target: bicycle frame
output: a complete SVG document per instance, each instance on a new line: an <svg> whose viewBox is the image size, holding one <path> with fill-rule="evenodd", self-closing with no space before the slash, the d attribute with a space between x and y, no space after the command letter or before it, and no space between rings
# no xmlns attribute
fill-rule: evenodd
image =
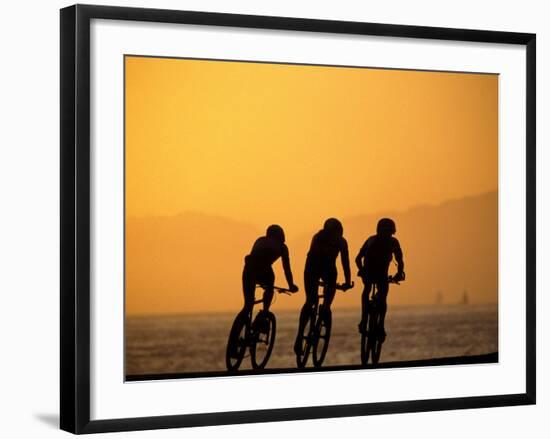
<svg viewBox="0 0 550 439"><path fill-rule="evenodd" d="M318 281L318 287L323 289L322 293L317 295L317 299L313 305L312 305L310 317L312 320L312 328L315 327L319 318L319 308L324 305L325 301L325 292L327 285L322 281ZM339 284L337 283L335 287L335 291L347 291L343 288L343 284ZM355 282L352 282L350 288L353 288ZM321 301L322 298L322 303Z"/></svg>
<svg viewBox="0 0 550 439"><path fill-rule="evenodd" d="M252 326L254 311L255 305L263 303L263 297L254 300L253 306L250 310L247 315L247 345L251 345L254 341L253 335L254 332ZM289 290L281 287L273 286L273 290L278 293L283 294L291 295L293 293ZM256 284L256 288L260 288L264 290L270 287L260 284Z"/></svg>
<svg viewBox="0 0 550 439"><path fill-rule="evenodd" d="M301 337L306 343L300 354L296 353L298 367L304 367L307 363L309 355L313 349L313 361L315 367L320 367L325 357L328 347L330 336L331 319L330 308L325 307L326 299L326 285L323 281L319 281L317 286L323 288L323 292L317 294L317 299L312 305L309 311L308 319L302 331ZM319 342L321 338L325 340L320 356L317 356ZM347 290L343 284L336 284L336 290ZM321 327L325 326L325 334L321 337ZM304 332L309 322L309 327L307 334ZM323 314L328 310L328 315ZM350 289L354 284L352 283Z"/></svg>
<svg viewBox="0 0 550 439"><path fill-rule="evenodd" d="M248 350L250 351L253 369L262 368L266 365L273 348L276 332L276 322L275 317L272 312L265 313L266 324L268 328L266 332L258 328L256 322L260 313L258 312L253 320L255 305L263 302L263 297L258 299L254 298L252 307L244 314L238 313L233 323L228 340L226 351L226 363L228 370L236 370L240 365ZM265 344L269 348L261 361L257 361L256 354L259 342ZM259 284L255 286L265 289L270 288L279 293L290 294L290 290L276 286L270 287ZM237 356L232 353L239 348ZM262 334L265 334L265 339L260 338Z"/></svg>
<svg viewBox="0 0 550 439"><path fill-rule="evenodd" d="M378 284L375 282L372 283L371 291L369 291L369 295L372 290L372 295L370 295L369 302L369 304L375 304L377 303L378 295ZM388 284L393 284L400 285L400 281L395 280L393 276L388 276Z"/></svg>
<svg viewBox="0 0 550 439"><path fill-rule="evenodd" d="M362 333L361 338L361 360L362 364L366 365L368 361L369 355L371 355L372 363L377 364L380 357L382 346L385 340L385 332L381 337L380 335L378 326L379 324L379 308L380 300L386 300L386 298L381 299L379 295L378 282L372 282L372 288L369 292L367 315L362 315L362 320L367 325L363 328L361 328ZM392 283L399 284L399 280L397 280L392 276L388 276L388 284Z"/></svg>

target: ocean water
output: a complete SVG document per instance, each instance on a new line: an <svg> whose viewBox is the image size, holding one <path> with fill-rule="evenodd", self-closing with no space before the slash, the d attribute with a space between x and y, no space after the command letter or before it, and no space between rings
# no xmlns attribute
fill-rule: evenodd
<svg viewBox="0 0 550 439"><path fill-rule="evenodd" d="M125 359L126 375L225 371L225 355L227 339L235 314L218 313L214 314L151 316L128 316L125 323ZM386 320L387 338L383 346L380 362L419 360L447 357L486 354L498 351L498 305L435 305L431 306L393 306L389 308ZM323 366L331 366L360 364L360 335L356 329L360 317L358 310L334 309L332 331L328 353ZM266 368L284 368L296 366L293 345L297 330L299 311L276 311L277 329L275 344L272 355ZM251 368L249 359L245 358L240 370Z"/></svg>

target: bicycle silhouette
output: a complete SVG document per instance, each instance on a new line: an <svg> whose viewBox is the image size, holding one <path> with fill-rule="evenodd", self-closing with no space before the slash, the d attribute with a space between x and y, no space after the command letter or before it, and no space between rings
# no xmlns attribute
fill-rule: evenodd
<svg viewBox="0 0 550 439"><path fill-rule="evenodd" d="M363 365L367 365L370 355L371 363L374 364L378 364L380 357L383 344L385 340L385 335L380 325L381 315L379 311L380 299L378 292L377 283L372 283L372 294L368 303L368 312L366 318L366 330L361 332L361 361ZM393 276L388 276L388 283L391 283L399 285L400 282L394 279Z"/></svg>
<svg viewBox="0 0 550 439"><path fill-rule="evenodd" d="M324 299L325 295L324 292L326 285L321 281L318 286L323 287L323 294L318 295L318 299L308 311L309 314L301 336L301 345L300 352L296 354L297 367L301 368L305 367L311 352L314 367L319 368L325 359L329 344L331 331L332 317L330 308L325 308ZM336 284L336 290L345 291L344 284ZM355 285L352 281L350 288ZM322 299L322 303L318 302Z"/></svg>
<svg viewBox="0 0 550 439"><path fill-rule="evenodd" d="M253 308L245 314L241 312L237 315L232 325L227 343L226 356L226 366L229 371L234 371L239 368L245 356L247 349L249 349L250 353L251 362L253 369L263 369L266 365L271 355L274 345L276 330L276 319L272 312L258 312L253 320ZM292 294L291 290L274 286L273 289L277 293ZM262 303L263 299L254 300L254 305ZM256 285L264 290L268 287L261 285Z"/></svg>

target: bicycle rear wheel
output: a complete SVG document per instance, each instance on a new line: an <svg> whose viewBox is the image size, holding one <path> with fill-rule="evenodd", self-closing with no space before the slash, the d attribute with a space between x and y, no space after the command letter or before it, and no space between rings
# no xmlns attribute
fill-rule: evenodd
<svg viewBox="0 0 550 439"><path fill-rule="evenodd" d="M364 329L361 333L361 361L362 365L367 365L368 363L370 351L370 346L368 343L368 330L370 323L370 313L368 313L366 317L367 320Z"/></svg>
<svg viewBox="0 0 550 439"><path fill-rule="evenodd" d="M227 370L232 371L237 370L242 362L247 348L247 336L249 323L249 319L239 314L234 320L227 343L226 354L226 364Z"/></svg>
<svg viewBox="0 0 550 439"><path fill-rule="evenodd" d="M275 316L270 312L257 315L252 326L253 334L253 341L251 347L251 361L254 369L263 369L266 365L272 352L274 345L276 330L276 323Z"/></svg>
<svg viewBox="0 0 550 439"><path fill-rule="evenodd" d="M315 367L321 367L322 364L326 356L329 344L331 331L331 321L332 321L330 309L325 309L322 305L319 309L319 316L316 324L315 333L315 342L313 348L313 363Z"/></svg>
<svg viewBox="0 0 550 439"><path fill-rule="evenodd" d="M301 348L300 353L297 353L296 356L297 365L300 369L306 366L313 344L314 334L315 315L310 309L310 312L303 330L302 334L300 334L301 342Z"/></svg>

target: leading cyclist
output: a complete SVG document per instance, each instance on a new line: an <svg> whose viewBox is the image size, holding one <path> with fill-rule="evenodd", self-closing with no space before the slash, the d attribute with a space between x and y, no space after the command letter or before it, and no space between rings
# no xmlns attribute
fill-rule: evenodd
<svg viewBox="0 0 550 439"><path fill-rule="evenodd" d="M367 331L366 324L366 319L368 312L369 295L373 284L377 286L380 303L380 316L381 320L380 324L383 338L386 334L384 324L387 307L386 301L389 288L388 275L388 268L394 256L397 263L397 274L392 278L396 281L404 280L404 269L403 254L398 240L393 236L396 232L396 226L394 221L389 218L383 218L378 221L376 235L369 237L361 248L355 260L357 266L359 270L358 274L362 279L364 284L364 288L362 296L362 317L359 326L359 332L363 333Z"/></svg>

